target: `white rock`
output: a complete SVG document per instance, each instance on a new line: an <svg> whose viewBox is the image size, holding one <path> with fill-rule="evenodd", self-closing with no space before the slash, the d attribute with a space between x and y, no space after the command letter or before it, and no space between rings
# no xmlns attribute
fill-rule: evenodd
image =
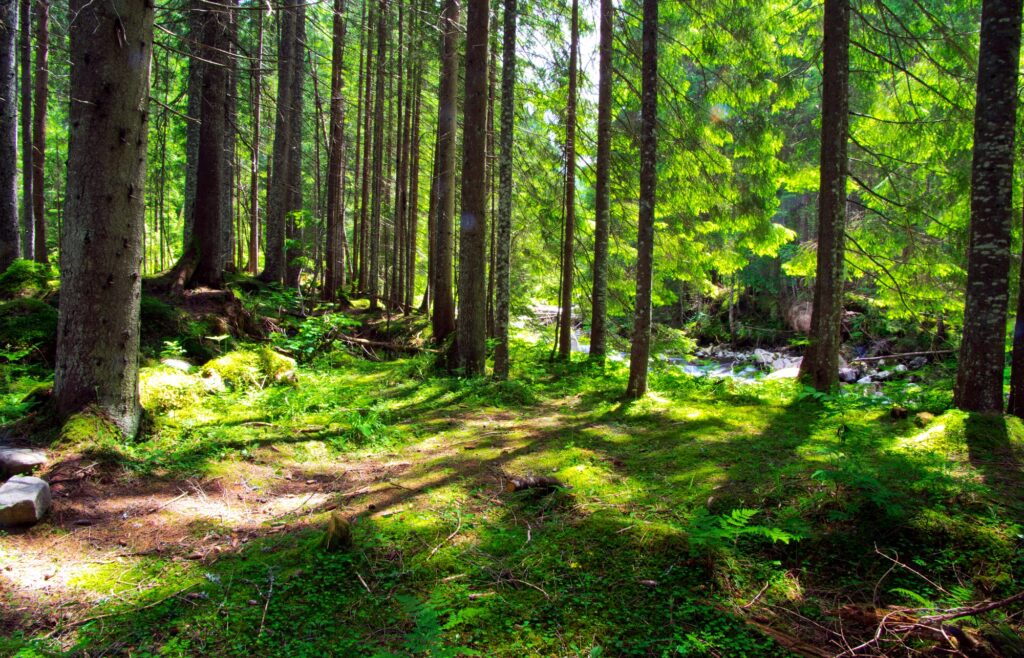
<svg viewBox="0 0 1024 658"><path fill-rule="evenodd" d="M13 448L0 446L0 479L5 479L12 476L31 472L37 467L44 465L47 461L47 457L44 451L25 448Z"/></svg>
<svg viewBox="0 0 1024 658"><path fill-rule="evenodd" d="M894 369L896 372L903 373L908 371L908 367L906 365L902 364L898 364Z"/></svg>
<svg viewBox="0 0 1024 658"><path fill-rule="evenodd" d="M14 476L0 487L0 526L16 526L33 525L43 518L51 505L51 494L49 484L41 479L28 476Z"/></svg>
<svg viewBox="0 0 1024 658"><path fill-rule="evenodd" d="M183 372L188 373L195 367L190 363L181 359L169 358L163 358L160 363L166 366Z"/></svg>
<svg viewBox="0 0 1024 658"><path fill-rule="evenodd" d="M793 379L799 377L799 367L789 367L774 372L765 377L765 380Z"/></svg>
<svg viewBox="0 0 1024 658"><path fill-rule="evenodd" d="M856 384L870 384L874 383L874 381L870 375L867 375L857 380Z"/></svg>
<svg viewBox="0 0 1024 658"><path fill-rule="evenodd" d="M759 348L754 350L753 355L755 361L761 365L768 366L772 364L776 357L771 353L765 350Z"/></svg>

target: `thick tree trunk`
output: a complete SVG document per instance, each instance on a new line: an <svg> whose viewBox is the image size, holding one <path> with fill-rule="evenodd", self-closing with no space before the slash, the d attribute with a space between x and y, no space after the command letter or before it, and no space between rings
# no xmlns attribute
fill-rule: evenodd
<svg viewBox="0 0 1024 658"><path fill-rule="evenodd" d="M15 97L17 93L16 72L16 44L18 7L17 0L0 0L0 100L0 154L0 273L6 270L14 260L20 256L17 190L17 122Z"/></svg>
<svg viewBox="0 0 1024 658"><path fill-rule="evenodd" d="M509 372L509 324L511 229L513 182L512 176L515 112L514 98L515 84L517 9L516 0L504 0L501 103L500 136L498 161L499 179L495 242L495 330L494 377L500 380L507 379Z"/></svg>
<svg viewBox="0 0 1024 658"><path fill-rule="evenodd" d="M250 227L248 246L248 272L254 276L258 271L258 264L260 235L259 170L261 131L261 103L262 99L261 80L261 71L263 63L264 15L262 6L256 6L257 29L255 59L251 72L252 98L252 121L253 128L250 167L250 209Z"/></svg>
<svg viewBox="0 0 1024 658"><path fill-rule="evenodd" d="M22 158L22 212L23 234L21 254L27 259L33 258L35 251L35 226L33 208L32 180L32 72L31 49L31 0L20 0L20 12L16 10L19 27L20 91L21 114L20 119ZM15 112L13 105L9 111ZM17 132L14 138L17 142ZM15 20L14 13L11 20Z"/></svg>
<svg viewBox="0 0 1024 658"><path fill-rule="evenodd" d="M595 362L603 362L606 353L607 329L608 253L610 218L610 168L611 148L612 58L613 38L612 29L613 9L612 0L600 0L598 109L597 124L597 142L595 190L595 219L591 330L589 358Z"/></svg>
<svg viewBox="0 0 1024 658"><path fill-rule="evenodd" d="M285 250L285 238L287 215L290 150L292 141L291 92L293 85L292 79L297 69L294 60L299 56L296 42L297 34L296 28L298 8L294 6L287 6L278 11L278 80L276 104L274 140L269 184L267 195L264 265L260 278L265 281L283 283L286 269Z"/></svg>
<svg viewBox="0 0 1024 658"><path fill-rule="evenodd" d="M236 236L233 221L235 202L237 114L237 104L238 70L236 52L238 31L237 20L237 0L226 0L221 19L226 21L224 39L222 48L225 52L223 58L225 69L224 76L225 96L222 110L223 114L224 146L221 152L223 167L220 219L221 238L220 246L221 252L220 257L223 270L234 271L234 253Z"/></svg>
<svg viewBox="0 0 1024 658"><path fill-rule="evenodd" d="M306 4L303 0L296 6L295 29L295 55L292 61L293 70L291 78L289 118L291 122L288 151L289 162L287 171L285 212L287 229L286 236L292 245L285 251L285 285L292 288L298 288L302 269L300 263L304 251L304 245L297 223L296 216L303 208L302 169L303 118L304 100L306 41Z"/></svg>
<svg viewBox="0 0 1024 658"><path fill-rule="evenodd" d="M463 145L459 256L457 344L458 365L467 376L484 375L486 363L486 279L482 275L486 270L487 205L487 182L486 178L489 21L489 9L487 0L468 0L466 42Z"/></svg>
<svg viewBox="0 0 1024 658"><path fill-rule="evenodd" d="M373 150L373 135L371 131L372 93L374 76L372 71L374 38L374 32L370 27L376 14L375 9L377 3L369 3L371 8L370 14L364 33L366 37L366 53L365 86L363 100L363 117L362 124L363 136L360 208L358 233L359 239L359 249L358 288L361 293L368 289L369 222L371 179L371 157Z"/></svg>
<svg viewBox="0 0 1024 658"><path fill-rule="evenodd" d="M967 285L964 324L954 396L954 404L963 410L979 412L1001 412L1003 408L1003 372L1005 361L1005 339L1010 253L1015 126L1022 11L1022 0L983 0L974 130Z"/></svg>
<svg viewBox="0 0 1024 658"><path fill-rule="evenodd" d="M344 237L344 222L342 202L344 195L343 163L345 147L344 124L344 56L346 26L345 21L345 0L335 0L333 23L333 38L328 166L327 183L327 228L325 290L327 299L334 300L343 282L345 266L342 244Z"/></svg>
<svg viewBox="0 0 1024 658"><path fill-rule="evenodd" d="M658 0L643 0L642 75L640 174L639 214L637 252L636 312L630 355L630 371L626 394L627 398L638 399L646 393L651 334L654 227L656 196L657 112L657 52Z"/></svg>
<svg viewBox="0 0 1024 658"><path fill-rule="evenodd" d="M200 55L202 34L202 15L190 10L188 18L191 57L188 60L187 97L188 95L185 146L185 168L182 246L184 252L192 241L193 235L196 196L202 86L204 64Z"/></svg>
<svg viewBox="0 0 1024 658"><path fill-rule="evenodd" d="M818 391L830 391L838 385L838 367L843 301L845 252L846 196L848 127L849 19L849 0L825 0L821 141L817 263L809 344L801 364L801 378L806 378Z"/></svg>
<svg viewBox="0 0 1024 658"><path fill-rule="evenodd" d="M430 313L433 296L433 288L435 284L436 251L436 221L439 179L439 135L435 130L434 146L432 150L432 157L430 185L428 203L427 228L427 279L419 311L423 313Z"/></svg>
<svg viewBox="0 0 1024 658"><path fill-rule="evenodd" d="M439 344L446 340L455 330L455 312L452 288L453 268L452 237L455 194L455 172L457 113L459 6L457 0L444 0L441 18L443 41L438 107L438 174L437 209L434 234L434 271L432 328L435 341Z"/></svg>
<svg viewBox="0 0 1024 658"><path fill-rule="evenodd" d="M381 221L384 190L384 158L385 66L388 41L387 36L388 0L379 0L377 20L376 84L373 129L373 168L369 247L369 265L367 275L367 288L371 310L377 309L380 292Z"/></svg>
<svg viewBox="0 0 1024 658"><path fill-rule="evenodd" d="M62 289L60 297L58 343L54 390L59 413L64 418L90 405L110 419L128 437L137 431L140 413L138 398L139 321L145 169L147 148L149 74L152 51L153 5L143 0L72 0L70 31L71 60L67 199L61 244Z"/></svg>
<svg viewBox="0 0 1024 658"><path fill-rule="evenodd" d="M34 261L44 264L48 263L47 232L45 213L45 161L49 58L49 0L36 0L36 48L32 145L32 189L33 199L32 208L34 219Z"/></svg>
<svg viewBox="0 0 1024 658"><path fill-rule="evenodd" d="M570 357L573 328L572 305L572 297L574 278L576 150L577 80L579 37L579 17L578 0L572 0L571 33L566 121L565 164L566 168L564 208L564 228L561 259L560 319L558 357L567 361Z"/></svg>
<svg viewBox="0 0 1024 658"><path fill-rule="evenodd" d="M421 137L420 132L423 66L417 65L414 94L415 98L413 111L411 156L410 166L411 176L407 213L408 218L407 225L406 276L406 285L404 295L405 314L410 314L413 309L415 290L417 255L419 196L420 159Z"/></svg>

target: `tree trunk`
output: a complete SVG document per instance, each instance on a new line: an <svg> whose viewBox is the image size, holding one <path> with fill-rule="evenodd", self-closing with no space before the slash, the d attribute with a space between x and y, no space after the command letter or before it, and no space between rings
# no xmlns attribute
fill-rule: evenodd
<svg viewBox="0 0 1024 658"><path fill-rule="evenodd" d="M573 0L572 6L568 93L566 120L565 164L566 168L563 249L561 256L560 320L558 354L560 359L570 359L573 326L572 309L572 299L574 271L575 218L576 123L577 107L577 78L579 39L579 17L578 0Z"/></svg>
<svg viewBox="0 0 1024 658"><path fill-rule="evenodd" d="M954 396L954 404L963 410L978 412L1001 412L1003 408L1003 372L1005 361L1005 333L1012 224L1012 200L1015 126L1022 11L1022 0L983 0L974 129L967 285L963 333ZM1014 403L1014 412L1020 412L1019 403Z"/></svg>
<svg viewBox="0 0 1024 658"><path fill-rule="evenodd" d="M236 46L238 34L237 15L237 0L227 0L221 18L226 21L224 39L222 48L225 71L223 76L225 89L223 112L224 147L221 152L223 173L222 181L220 231L221 267L226 271L234 271L234 250L236 237L233 220L235 203L235 171L237 120L237 86L238 70L236 52Z"/></svg>
<svg viewBox="0 0 1024 658"><path fill-rule="evenodd" d="M302 169L303 118L304 98L306 42L306 5L304 1L296 5L295 32L295 56L292 60L292 65L289 118L292 124L289 131L288 157L289 161L285 185L286 189L285 213L287 231L286 236L291 245L285 252L285 285L292 288L299 288L301 269L300 263L304 247L298 227L296 215L300 214L303 208Z"/></svg>
<svg viewBox="0 0 1024 658"><path fill-rule="evenodd" d="M611 0L600 0L599 73L597 119L597 142L595 192L595 220L591 330L589 358L595 362L603 362L606 354L607 327L608 256L610 217L610 167L611 149L612 59L613 37L612 31L613 7Z"/></svg>
<svg viewBox="0 0 1024 658"><path fill-rule="evenodd" d="M100 3L89 0L72 0L70 31L71 64L67 198L61 245L62 288L60 298L58 342L54 389L59 414L65 418L91 404L129 437L137 431L140 414L138 398L139 315L140 310L142 243L150 60L152 53L153 4L137 0L112 0Z"/></svg>
<svg viewBox="0 0 1024 658"><path fill-rule="evenodd" d="M182 247L184 252L192 241L193 233L196 196L202 84L204 65L200 54L202 34L202 17L200 13L189 10L187 19L189 28L190 50L191 55L188 60L187 96L188 94L185 147L185 169Z"/></svg>
<svg viewBox="0 0 1024 658"><path fill-rule="evenodd" d="M487 182L486 178L489 22L489 9L487 0L468 0L466 42L463 148L460 221L457 342L458 365L467 376L484 375L486 363L486 280L483 274L486 270L487 204Z"/></svg>
<svg viewBox="0 0 1024 658"><path fill-rule="evenodd" d="M430 312L433 296L433 288L435 284L436 251L436 222L439 176L439 134L435 131L434 146L432 150L432 157L430 185L428 203L427 230L427 279L419 311L423 313Z"/></svg>
<svg viewBox="0 0 1024 658"><path fill-rule="evenodd" d="M381 222L384 188L384 106L385 60L387 52L387 34L388 0L379 0L377 29L376 78L375 101L373 125L373 136L372 191L369 244L369 265L367 273L367 287L371 311L377 308L380 289Z"/></svg>
<svg viewBox="0 0 1024 658"><path fill-rule="evenodd" d="M16 45L18 5L16 0L0 0L0 98L7 99L0 107L0 274L4 271L20 256L19 241L19 226L17 192L17 127L16 104L12 102L17 90Z"/></svg>
<svg viewBox="0 0 1024 658"><path fill-rule="evenodd" d="M327 229L325 291L327 300L335 300L342 285L345 268L342 247L344 224L342 201L344 195L343 164L345 147L344 136L344 55L346 27L345 22L345 0L336 0L334 9L329 144L327 186Z"/></svg>
<svg viewBox="0 0 1024 658"><path fill-rule="evenodd" d="M21 111L20 121L22 154L22 208L23 238L21 254L26 259L33 258L35 251L35 226L33 209L32 178L32 73L31 50L31 0L21 0L17 19L19 23L19 46L21 85L20 95ZM16 112L12 106L11 113ZM12 21L16 19L12 13ZM17 132L14 138L17 142Z"/></svg>
<svg viewBox="0 0 1024 658"><path fill-rule="evenodd" d="M414 92L415 99L413 111L411 155L410 167L411 175L407 213L408 219L407 225L406 280L406 285L404 297L405 313L410 314L413 309L415 289L417 254L418 224L420 161L421 136L420 132L423 66L418 63L416 71L416 78Z"/></svg>
<svg viewBox="0 0 1024 658"><path fill-rule="evenodd" d="M251 71L252 99L252 121L253 129L250 168L250 209L250 228L248 248L248 272L254 276L258 271L258 265L260 234L259 171L261 128L261 103L262 99L261 80L261 71L263 63L264 12L261 5L255 6L257 26L255 61Z"/></svg>
<svg viewBox="0 0 1024 658"><path fill-rule="evenodd" d="M817 263L809 344L801 364L800 374L819 391L830 391L838 385L838 361L841 338L845 258L844 237L846 218L846 183L848 166L847 149L848 140L849 0L825 0L820 175Z"/></svg>
<svg viewBox="0 0 1024 658"><path fill-rule="evenodd" d="M452 238L455 192L455 172L457 113L459 6L457 0L444 0L441 18L443 41L438 107L438 182L437 208L434 236L434 271L432 328L435 341L439 344L446 340L455 330L455 313L452 289Z"/></svg>
<svg viewBox="0 0 1024 658"><path fill-rule="evenodd" d="M370 15L364 31L366 38L366 61L365 86L363 102L363 117L362 126L364 139L362 153L363 164L361 174L361 187L359 223L359 251L358 286L360 293L368 290L369 222L371 179L371 158L373 150L373 135L371 131L372 93L374 76L372 70L374 39L374 32L370 27L376 14L375 9L377 3L370 2Z"/></svg>
<svg viewBox="0 0 1024 658"><path fill-rule="evenodd" d="M657 118L657 46L658 0L643 0L641 134L639 215L637 253L636 312L630 355L630 371L626 394L627 398L638 399L646 393L651 334L652 298L652 282L656 188Z"/></svg>
<svg viewBox="0 0 1024 658"><path fill-rule="evenodd" d="M494 377L500 380L507 379L509 372L509 327L511 227L513 182L512 177L515 107L514 103L516 52L517 0L504 0L504 28L502 61L501 117L500 121L498 209L496 221L495 254L495 331L496 343L494 357Z"/></svg>
<svg viewBox="0 0 1024 658"><path fill-rule="evenodd" d="M264 265L260 278L265 281L283 283L285 278L285 235L287 216L288 191L292 120L291 115L291 100L292 78L296 70L293 60L299 55L296 43L297 6L287 6L278 11L278 78L272 163L267 196Z"/></svg>
<svg viewBox="0 0 1024 658"><path fill-rule="evenodd" d="M32 190L33 198L32 209L34 217L34 261L44 264L48 264L47 233L44 209L45 203L45 155L48 88L49 26L49 0L36 0L36 45L35 78L32 145Z"/></svg>

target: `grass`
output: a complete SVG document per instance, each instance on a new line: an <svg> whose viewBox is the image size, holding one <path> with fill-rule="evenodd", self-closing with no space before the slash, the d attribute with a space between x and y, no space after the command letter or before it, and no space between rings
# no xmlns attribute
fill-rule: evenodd
<svg viewBox="0 0 1024 658"><path fill-rule="evenodd" d="M19 536L0 537L0 562L23 560L38 543L68 552L67 576L48 592L0 566L8 610L24 609L22 618L5 620L0 655L273 656L784 656L787 650L760 631L766 627L839 652L836 609L847 603L946 607L1017 592L1024 567L1020 421L945 412L943 387L889 386L886 394L911 410L910 418L892 419L887 401L868 396L812 397L792 383L740 384L693 379L661 365L652 374L652 393L640 402L624 404L625 365L550 364L544 348L518 343L511 382L438 377L426 356L374 363L332 348L299 364L297 382L206 391L179 379L155 396L146 433L138 442L64 447L99 463L110 484L103 518L84 530L65 517ZM118 515L131 513L189 548L153 552L118 546ZM332 507L353 518L354 551L326 554L318 543ZM504 473L552 475L568 486L550 495L501 490ZM139 490L164 507L140 513ZM106 556L104 564L84 564L75 550ZM940 413L921 428L912 415L920 409ZM32 615L58 602L65 607L50 615ZM143 374L159 384L159 366Z"/></svg>

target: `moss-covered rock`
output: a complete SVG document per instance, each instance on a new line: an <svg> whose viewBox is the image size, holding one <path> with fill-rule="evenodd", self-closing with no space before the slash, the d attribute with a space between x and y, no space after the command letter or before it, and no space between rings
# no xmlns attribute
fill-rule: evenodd
<svg viewBox="0 0 1024 658"><path fill-rule="evenodd" d="M80 412L69 417L61 427L58 442L61 446L89 452L111 450L118 450L123 439L121 432L113 421L100 411L92 407L88 407Z"/></svg>
<svg viewBox="0 0 1024 658"><path fill-rule="evenodd" d="M265 347L257 350L236 350L212 360L205 364L202 371L204 377L218 377L227 385L237 389L250 387L261 388L274 383L294 383L296 379L295 371L296 361Z"/></svg>
<svg viewBox="0 0 1024 658"><path fill-rule="evenodd" d="M140 370L140 402L143 408L152 413L162 413L199 404L207 391L202 380L198 377L168 366L151 367Z"/></svg>
<svg viewBox="0 0 1024 658"><path fill-rule="evenodd" d="M32 298L42 298L48 295L56 289L56 285L52 280L52 272L49 266L33 262L29 260L20 259L13 262L6 271L0 274L0 299L5 300Z"/></svg>
<svg viewBox="0 0 1024 658"><path fill-rule="evenodd" d="M30 298L19 298L0 304L0 349L15 351L34 349L38 355L42 355L47 360L52 361L55 352L58 314L57 309L44 302Z"/></svg>

